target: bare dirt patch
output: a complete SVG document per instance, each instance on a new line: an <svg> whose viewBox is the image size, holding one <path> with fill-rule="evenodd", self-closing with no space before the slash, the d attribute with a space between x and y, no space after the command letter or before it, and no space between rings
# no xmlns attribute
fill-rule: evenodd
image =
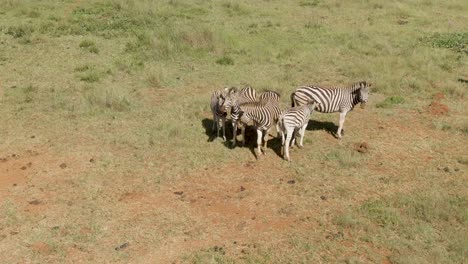
<svg viewBox="0 0 468 264"><path fill-rule="evenodd" d="M355 143L353 146L354 150L355 150L360 153L367 153L369 150L369 146L367 142L363 142L359 143Z"/></svg>
<svg viewBox="0 0 468 264"><path fill-rule="evenodd" d="M433 100L439 102L443 99L445 99L445 95L442 93L440 92L433 95Z"/></svg>
<svg viewBox="0 0 468 264"><path fill-rule="evenodd" d="M437 101L433 101L428 107L428 112L432 115L437 116L448 115L449 111L449 107Z"/></svg>
<svg viewBox="0 0 468 264"><path fill-rule="evenodd" d="M24 185L27 181L28 175L31 175L35 170L35 168L38 163L40 159L37 151L29 150L22 153L15 153L3 154L0 158L0 197L10 189L20 185Z"/></svg>
<svg viewBox="0 0 468 264"><path fill-rule="evenodd" d="M52 249L49 245L43 242L37 242L31 245L31 249L36 252L43 255L47 255L51 254L53 250Z"/></svg>

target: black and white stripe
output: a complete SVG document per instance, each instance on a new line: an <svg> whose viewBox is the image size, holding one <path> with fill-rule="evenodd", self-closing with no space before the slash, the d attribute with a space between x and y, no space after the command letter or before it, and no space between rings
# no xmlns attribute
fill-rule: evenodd
<svg viewBox="0 0 468 264"><path fill-rule="evenodd" d="M265 103L271 102L272 103L279 103L280 101L280 94L277 92L269 90L266 90L259 95L259 97L258 101Z"/></svg>
<svg viewBox="0 0 468 264"><path fill-rule="evenodd" d="M235 99L238 105L239 104L258 101L257 100L257 95L256 90L249 86L244 88L243 88L239 91L234 90L230 90L229 97ZM233 127L234 129L236 124L237 126L237 121L239 118L239 109L231 109L231 118L233 123Z"/></svg>
<svg viewBox="0 0 468 264"><path fill-rule="evenodd" d="M259 155L262 151L261 147L262 143L262 137L264 141L263 152L264 155L267 147L268 135L270 129L272 125L276 123L274 119L274 114L280 107L276 104L271 104L259 102L251 102L240 104L234 101L234 107L240 109L240 117L239 121L244 125L252 124L256 127L257 133L257 152ZM243 136L243 138L243 144L245 141ZM265 133L263 137L263 132Z"/></svg>
<svg viewBox="0 0 468 264"><path fill-rule="evenodd" d="M272 104L273 114L273 118L276 124L276 129L277 133L279 133L279 129L278 122L282 112L281 108L279 107L280 101L280 94L277 92L269 90L266 90L260 94L258 101L264 104Z"/></svg>
<svg viewBox="0 0 468 264"><path fill-rule="evenodd" d="M305 105L310 100L314 100L319 104L316 109L318 112L327 113L340 112L339 127L337 133L338 138L342 138L341 131L342 131L346 115L350 111L360 102L363 109L368 100L368 91L372 84L365 82L359 82L347 87L337 87L327 88L316 86L302 86L296 89L296 91L291 94L292 106L298 106Z"/></svg>
<svg viewBox="0 0 468 264"><path fill-rule="evenodd" d="M286 160L290 161L289 150L291 139L294 139L295 135L298 132L300 135L300 140L299 147L303 147L303 140L305 131L311 114L318 105L315 101L311 101L311 102L305 105L290 108L285 111L281 116L279 120L279 124L282 141L282 152Z"/></svg>
<svg viewBox="0 0 468 264"><path fill-rule="evenodd" d="M233 136L232 147L236 147L237 129L239 128L241 129L242 139L242 144L245 145L245 125L239 121L241 113L240 104L246 103L257 102L257 95L256 90L249 86L244 88L239 91L232 89L229 92L228 99L225 105L226 109L230 109L230 112L233 129Z"/></svg>
<svg viewBox="0 0 468 264"><path fill-rule="evenodd" d="M225 90L220 90L212 92L210 106L213 116L213 121L212 132L214 133L216 129L216 137L219 137L219 122L221 119L221 125L223 132L223 140L226 141L225 132L225 125L227 113L226 113L224 105L226 98L228 94L228 88L223 89Z"/></svg>

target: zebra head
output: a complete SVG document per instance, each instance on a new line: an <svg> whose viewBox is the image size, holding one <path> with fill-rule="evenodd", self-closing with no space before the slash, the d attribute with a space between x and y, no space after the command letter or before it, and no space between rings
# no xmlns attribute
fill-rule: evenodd
<svg viewBox="0 0 468 264"><path fill-rule="evenodd" d="M360 82L359 84L360 88L358 93L359 99L360 104L361 102L361 108L364 109L368 101L369 88L373 85L372 84L367 82Z"/></svg>
<svg viewBox="0 0 468 264"><path fill-rule="evenodd" d="M219 105L220 109L224 112L227 112L228 109L232 107L233 102L232 101L233 96L236 94L237 90L235 87L225 87L221 94L219 98Z"/></svg>
<svg viewBox="0 0 468 264"><path fill-rule="evenodd" d="M311 112L317 109L321 104L312 98L309 98L307 101L307 105L311 111Z"/></svg>

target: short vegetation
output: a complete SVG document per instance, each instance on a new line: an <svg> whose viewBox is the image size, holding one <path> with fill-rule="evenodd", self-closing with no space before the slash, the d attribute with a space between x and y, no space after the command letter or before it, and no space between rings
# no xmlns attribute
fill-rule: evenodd
<svg viewBox="0 0 468 264"><path fill-rule="evenodd" d="M412 1L272 0L209 1L195 0L96 0L66 1L0 0L0 258L2 263L423 263L467 263L468 255L468 177L468 86L468 1L416 0ZM290 105L290 94L299 85L343 86L363 80L373 83L366 109L356 108L346 116L343 140L335 139L338 115L314 113L306 131L304 148L291 150L292 164L281 159L280 138L271 139L265 158L257 161L252 153L255 143L255 131L247 128L247 146L229 149L230 142L207 142L211 135L212 117L209 106L211 92L225 87L250 85L259 91L268 89L280 92L282 106ZM227 137L233 134L228 121Z"/></svg>

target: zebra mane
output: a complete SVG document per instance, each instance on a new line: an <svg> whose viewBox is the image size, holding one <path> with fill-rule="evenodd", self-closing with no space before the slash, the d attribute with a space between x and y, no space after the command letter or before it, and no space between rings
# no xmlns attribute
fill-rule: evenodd
<svg viewBox="0 0 468 264"><path fill-rule="evenodd" d="M358 82L352 83L351 85L345 86L330 86L328 87L324 86L312 85L308 85L308 87L315 87L325 89L329 89L331 90L340 89L357 90L361 88L369 88L373 85L369 82L365 81L360 81Z"/></svg>
<svg viewBox="0 0 468 264"><path fill-rule="evenodd" d="M277 92L272 90L266 89L267 90L263 90L262 93L262 94L267 93L273 93L277 95L279 96L277 97L280 97L280 93Z"/></svg>
<svg viewBox="0 0 468 264"><path fill-rule="evenodd" d="M244 102L239 104L239 106L244 107L248 107L263 106L266 104L260 101L255 101L253 102Z"/></svg>
<svg viewBox="0 0 468 264"><path fill-rule="evenodd" d="M352 90L353 89L368 88L372 86L371 83L364 81L359 81L361 82L357 82L351 85Z"/></svg>

